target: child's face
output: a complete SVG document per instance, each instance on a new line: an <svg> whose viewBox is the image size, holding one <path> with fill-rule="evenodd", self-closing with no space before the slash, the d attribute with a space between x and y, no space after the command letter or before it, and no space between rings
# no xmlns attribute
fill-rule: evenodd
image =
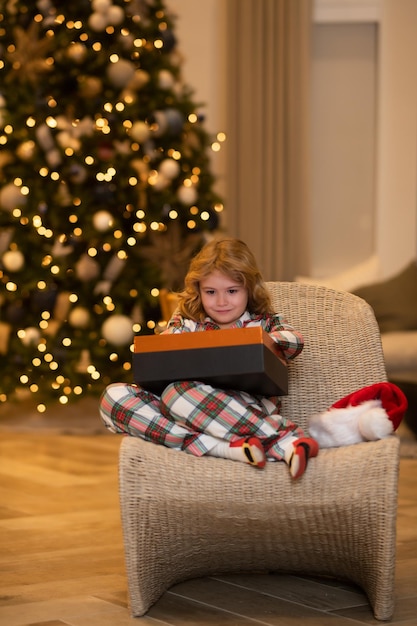
<svg viewBox="0 0 417 626"><path fill-rule="evenodd" d="M223 329L231 327L241 316L246 311L248 300L248 292L246 288L221 272L216 270L200 281L200 292L202 303L205 313L209 316Z"/></svg>

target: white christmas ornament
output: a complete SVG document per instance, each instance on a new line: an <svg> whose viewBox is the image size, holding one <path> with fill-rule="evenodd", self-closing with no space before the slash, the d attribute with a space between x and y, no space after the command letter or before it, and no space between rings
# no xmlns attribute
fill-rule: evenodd
<svg viewBox="0 0 417 626"><path fill-rule="evenodd" d="M179 175L180 171L180 167L179 163L175 160L171 158L165 158L160 164L158 169L160 174L171 180L175 178Z"/></svg>
<svg viewBox="0 0 417 626"><path fill-rule="evenodd" d="M135 75L135 67L132 62L125 59L120 59L114 63L110 63L107 69L107 74L114 87L119 88L124 88Z"/></svg>
<svg viewBox="0 0 417 626"><path fill-rule="evenodd" d="M118 25L122 23L124 19L124 13L123 9L119 6L115 5L113 5L109 7L109 8L106 15L107 15L108 23L113 26L114 26Z"/></svg>
<svg viewBox="0 0 417 626"><path fill-rule="evenodd" d="M23 253L19 250L9 250L3 254L2 259L3 264L6 270L12 272L18 272L23 268L25 263L25 259Z"/></svg>
<svg viewBox="0 0 417 626"><path fill-rule="evenodd" d="M96 279L100 272L100 267L97 261L91 257L87 254L83 254L79 261L75 265L75 269L77 277L82 281L85 282Z"/></svg>
<svg viewBox="0 0 417 626"><path fill-rule="evenodd" d="M38 342L40 338L40 332L38 328L34 327L27 327L21 337L21 341L24 346L28 347L32 345L36 345Z"/></svg>
<svg viewBox="0 0 417 626"><path fill-rule="evenodd" d="M109 230L114 224L113 216L109 212L105 210L100 210L94 214L93 218L93 222L94 228L100 232L105 232Z"/></svg>
<svg viewBox="0 0 417 626"><path fill-rule="evenodd" d="M139 90L150 81L150 74L146 71L141 69L137 69L134 74L134 75L129 83L129 88L135 90Z"/></svg>
<svg viewBox="0 0 417 626"><path fill-rule="evenodd" d="M108 318L102 325L102 335L108 342L116 346L124 346L131 342L133 337L132 320L127 316L119 314L115 314Z"/></svg>
<svg viewBox="0 0 417 626"><path fill-rule="evenodd" d="M27 200L25 196L21 192L20 188L15 186L13 183L7 183L0 191L0 209L11 211L17 207L21 207L25 205Z"/></svg>
<svg viewBox="0 0 417 626"><path fill-rule="evenodd" d="M34 154L35 148L35 144L33 140L28 140L23 142L17 147L16 152L17 156L21 159L25 161L31 160Z"/></svg>
<svg viewBox="0 0 417 626"><path fill-rule="evenodd" d="M105 13L106 13L108 9L111 5L112 4L111 0L92 0L92 6L93 10L98 12Z"/></svg>
<svg viewBox="0 0 417 626"><path fill-rule="evenodd" d="M187 206L191 206L193 204L197 201L198 195L196 188L192 186L188 187L183 185L178 190L177 194L179 199L181 203Z"/></svg>
<svg viewBox="0 0 417 626"><path fill-rule="evenodd" d="M168 187L170 183L170 179L163 175L164 174L156 173L157 174L151 177L152 183L150 182L155 190L159 191L164 189Z"/></svg>
<svg viewBox="0 0 417 626"><path fill-rule="evenodd" d="M90 320L90 313L86 308L81 306L77 306L71 311L69 315L68 320L71 326L82 329L86 328L89 324Z"/></svg>
<svg viewBox="0 0 417 626"><path fill-rule="evenodd" d="M98 12L94 12L89 16L88 23L91 29L96 32L100 32L104 31L107 25L107 19L106 15Z"/></svg>
<svg viewBox="0 0 417 626"><path fill-rule="evenodd" d="M145 142L148 138L150 134L150 130L148 126L145 122L141 121L136 121L132 126L131 131L130 129L130 134L133 139L139 143Z"/></svg>
<svg viewBox="0 0 417 626"><path fill-rule="evenodd" d="M73 61L78 64L82 63L87 55L87 49L85 45L79 42L74 42L70 44L67 50L67 56Z"/></svg>
<svg viewBox="0 0 417 626"><path fill-rule="evenodd" d="M173 75L170 71L163 69L159 71L158 76L158 84L161 89L167 90L172 88L175 82L175 79Z"/></svg>

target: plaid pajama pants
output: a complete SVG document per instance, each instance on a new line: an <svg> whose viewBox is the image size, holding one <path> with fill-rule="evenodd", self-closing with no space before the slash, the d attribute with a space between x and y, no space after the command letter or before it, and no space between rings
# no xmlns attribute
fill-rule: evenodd
<svg viewBox="0 0 417 626"><path fill-rule="evenodd" d="M123 383L110 384L102 395L100 402L100 415L107 428L116 433L124 433L198 456L206 455L220 440L233 442L243 437L256 436L261 440L268 460L284 460L286 444L306 436L303 430L294 423L278 414L276 405L267 398L257 398L244 392L230 390L224 391L200 382L180 381L168 385L160 397L137 386Z"/></svg>

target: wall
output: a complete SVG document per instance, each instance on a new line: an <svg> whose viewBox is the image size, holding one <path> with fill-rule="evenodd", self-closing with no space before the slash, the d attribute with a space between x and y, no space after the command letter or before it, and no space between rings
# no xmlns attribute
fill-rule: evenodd
<svg viewBox="0 0 417 626"><path fill-rule="evenodd" d="M312 275L319 276L348 268L374 254L379 260L381 278L394 273L416 256L417 244L417 158L417 38L417 2L410 0L315 0L314 48L312 58L313 77L312 122L313 149L312 222L313 244Z"/></svg>
<svg viewBox="0 0 417 626"><path fill-rule="evenodd" d="M358 142L346 134L342 152L337 132L333 138L333 155L323 160L321 170L316 164L312 186L313 195L320 186L320 197L312 195L312 277L346 269L374 254L378 256L382 277L394 273L416 256L417 246L417 36L417 0L315 0L315 45L327 47L330 42L321 40L319 31L329 33L333 24L334 31L329 37L340 51L344 45L345 59L339 69L334 66L337 55L329 59L332 74L340 77L341 68L353 77L354 86L364 98L362 108L358 99L355 104L361 116L354 128ZM187 82L194 87L196 100L206 103L208 129L213 132L225 131L226 66L224 53L226 0L168 0L168 5L178 14L177 31L180 48L184 55L184 75ZM341 117L332 107L332 98L325 93L321 93L320 115L313 119L313 141L319 141L324 132L320 120ZM227 173L224 167L224 156L221 152L213 158L214 171L220 176L219 185L227 200ZM313 79L321 81L320 90L325 82L323 74L317 73L313 60ZM325 184L330 157L333 169L328 191ZM354 32L349 62L349 32ZM358 59L359 45L364 57ZM344 102L337 99L337 109ZM334 93L331 80L328 88ZM337 242L344 242L339 251ZM339 179L340 185L330 184Z"/></svg>

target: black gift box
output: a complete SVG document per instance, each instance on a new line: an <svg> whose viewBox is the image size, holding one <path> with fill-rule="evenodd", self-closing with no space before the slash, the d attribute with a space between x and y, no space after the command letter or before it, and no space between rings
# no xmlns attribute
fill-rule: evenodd
<svg viewBox="0 0 417 626"><path fill-rule="evenodd" d="M261 327L232 329L147 336L136 336L134 340L133 369L134 382L143 388L158 394L171 382L181 380L193 380L208 383L215 387L245 391L252 394L265 396L284 395L288 394L288 373L287 366L274 341Z"/></svg>

